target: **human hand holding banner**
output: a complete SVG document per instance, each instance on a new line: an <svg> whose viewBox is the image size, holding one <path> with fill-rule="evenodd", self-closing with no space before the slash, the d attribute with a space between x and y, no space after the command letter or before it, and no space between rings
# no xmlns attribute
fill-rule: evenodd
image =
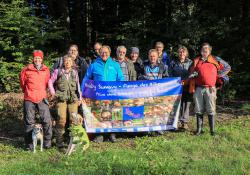
<svg viewBox="0 0 250 175"><path fill-rule="evenodd" d="M85 84L85 88L82 93L87 105L83 105L83 110L85 118L85 125L87 132L93 133L106 132L129 132L152 131L175 129L177 127L182 89L181 78L165 78L167 79L156 80L134 81L125 81L121 82L109 81L105 81L95 82L89 79Z"/></svg>

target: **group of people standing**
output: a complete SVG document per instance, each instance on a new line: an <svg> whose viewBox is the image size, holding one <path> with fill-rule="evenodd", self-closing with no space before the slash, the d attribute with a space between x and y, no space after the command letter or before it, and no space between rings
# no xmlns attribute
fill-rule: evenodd
<svg viewBox="0 0 250 175"><path fill-rule="evenodd" d="M218 57L211 55L212 48L209 43L204 43L201 48L201 55L191 60L189 57L188 49L183 45L178 48L178 59L171 59L164 50L164 44L161 42L156 42L154 49L150 49L148 53L148 59L144 60L140 58L139 47L131 47L130 52L130 56L126 57L128 49L124 46L118 46L116 50L116 58L111 58L111 48L107 45L103 45L100 43L95 43L94 48L95 53L93 58L89 59L85 59L79 56L77 45L71 45L66 55L58 59L52 68L51 75L49 69L42 63L44 58L43 52L40 50L33 51L33 63L24 68L20 75L20 82L24 95L24 113L25 135L25 142L28 149L32 149L31 133L35 122L35 114L39 113L44 129L44 148L51 148L52 128L52 122L49 111L46 93L47 87L51 95L57 102L56 106L57 116L55 116L55 134L57 147L60 149L65 149L65 142L64 135L67 118L73 113L77 113L80 105L84 102L81 92L85 86L85 82L90 79L96 81L123 81L154 80L169 77L181 77L183 84L183 91L181 103L180 120L180 128L187 129L189 118L189 108L192 101L195 105L195 111L197 119L197 129L196 134L199 135L203 133L203 116L205 112L208 114L210 131L213 136L215 132L214 125L214 118L216 106L216 83L220 83L228 80L227 74L231 68L228 63ZM116 141L115 133L107 135L112 142ZM96 135L95 141L103 141L103 135Z"/></svg>

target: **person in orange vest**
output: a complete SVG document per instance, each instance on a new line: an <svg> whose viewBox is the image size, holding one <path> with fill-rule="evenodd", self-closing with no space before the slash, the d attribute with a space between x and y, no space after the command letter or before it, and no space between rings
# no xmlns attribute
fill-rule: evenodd
<svg viewBox="0 0 250 175"><path fill-rule="evenodd" d="M212 47L209 43L203 43L201 49L201 56L197 57L193 60L193 65L190 70L190 74L189 78L191 78L189 84L190 86L189 91L194 94L195 111L197 119L197 128L196 135L199 135L203 133L203 115L205 112L208 114L208 118L211 136L215 134L215 124L216 104L216 100L217 96L216 95L217 91L216 87L216 83L221 82L221 78L222 80L230 70L232 68L225 61L221 62L220 59L215 56L211 55Z"/></svg>

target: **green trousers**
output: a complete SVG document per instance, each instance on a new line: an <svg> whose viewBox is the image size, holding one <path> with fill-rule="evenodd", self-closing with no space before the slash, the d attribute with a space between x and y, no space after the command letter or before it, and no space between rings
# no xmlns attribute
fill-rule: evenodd
<svg viewBox="0 0 250 175"><path fill-rule="evenodd" d="M63 135L65 131L65 126L67 119L67 114L71 115L68 117L71 118L72 113L78 113L78 103L76 102L72 103L64 102L58 102L56 106L57 112L57 117L58 115L56 122L55 130L56 142L58 147L63 147L64 143L63 145L64 138L63 140Z"/></svg>

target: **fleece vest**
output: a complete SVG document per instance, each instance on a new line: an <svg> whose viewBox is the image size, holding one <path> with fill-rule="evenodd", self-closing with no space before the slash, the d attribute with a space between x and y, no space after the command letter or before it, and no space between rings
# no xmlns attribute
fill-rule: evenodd
<svg viewBox="0 0 250 175"><path fill-rule="evenodd" d="M207 61L203 62L202 60L199 60L198 64L196 66L196 71L198 72L198 76L195 80L196 85L199 86L203 86L214 87L216 83L217 75L217 69L215 65Z"/></svg>
<svg viewBox="0 0 250 175"><path fill-rule="evenodd" d="M63 102L66 101L72 103L76 101L77 101L77 82L76 78L72 70L70 71L70 75L68 79L66 77L65 73L59 73L61 72L59 69L58 78L56 84L56 88L57 88L56 92L56 96L57 96L59 101Z"/></svg>
<svg viewBox="0 0 250 175"><path fill-rule="evenodd" d="M195 71L198 72L198 77L194 78L196 79L191 79L189 82L189 91L190 93L194 93L196 85L197 86L213 87L216 85L216 81L218 78L218 71L223 69L224 68L223 65L219 64L219 63L215 58L214 56L210 55L206 61L202 61L200 56L194 59L194 64L191 68L190 71L191 73Z"/></svg>

